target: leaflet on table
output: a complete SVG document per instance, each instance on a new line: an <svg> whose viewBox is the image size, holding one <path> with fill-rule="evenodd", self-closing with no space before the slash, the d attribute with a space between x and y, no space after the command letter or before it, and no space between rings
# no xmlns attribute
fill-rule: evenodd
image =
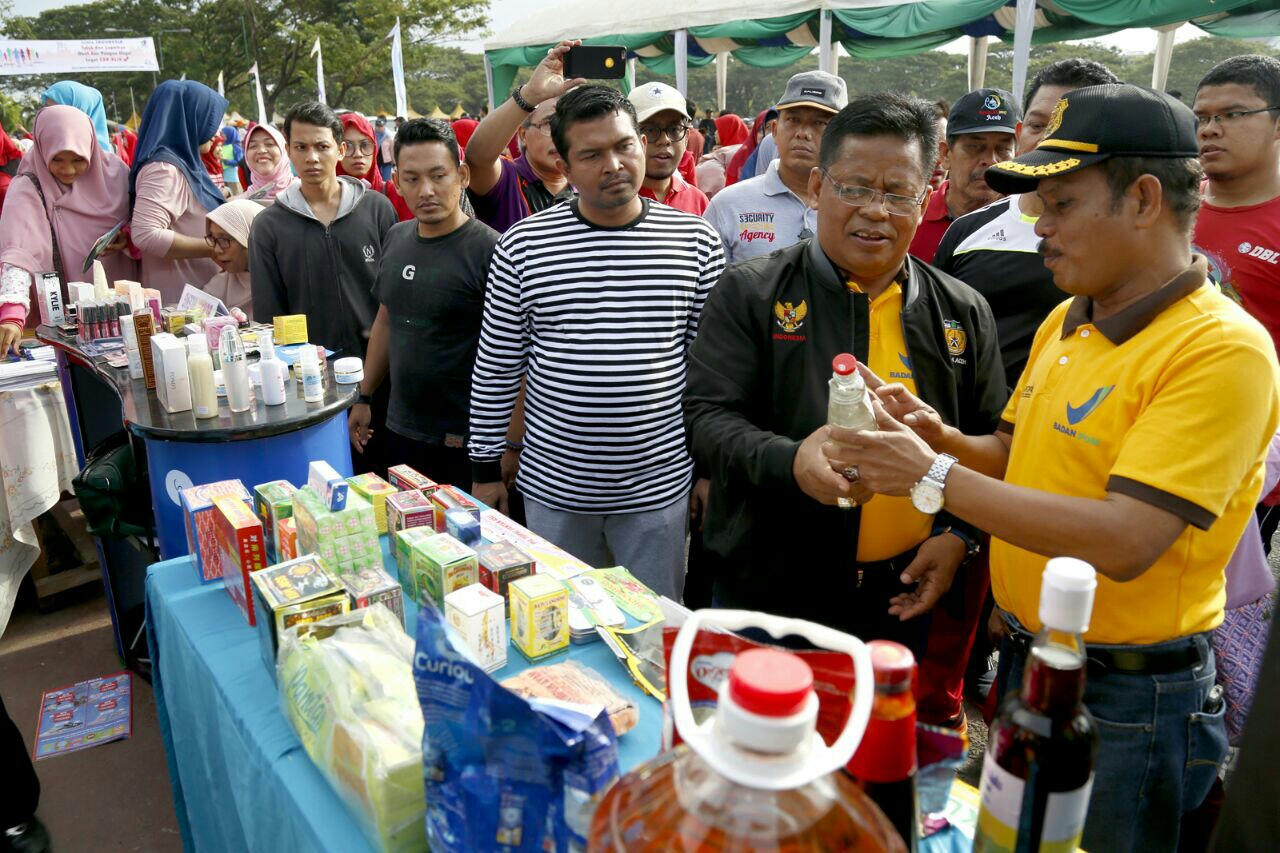
<svg viewBox="0 0 1280 853"><path fill-rule="evenodd" d="M223 316L229 315L229 310L221 300L189 284L185 284L177 305L178 311L189 311L198 310L204 317Z"/></svg>
<svg viewBox="0 0 1280 853"><path fill-rule="evenodd" d="M128 738L131 734L131 676L124 671L44 692L42 696L40 718L34 753L36 760L85 749L112 741Z"/></svg>
<svg viewBox="0 0 1280 853"><path fill-rule="evenodd" d="M493 509L486 509L481 512L481 527L482 537L490 542L505 541L517 546L535 560L537 573L550 575L562 580L574 577L592 568Z"/></svg>

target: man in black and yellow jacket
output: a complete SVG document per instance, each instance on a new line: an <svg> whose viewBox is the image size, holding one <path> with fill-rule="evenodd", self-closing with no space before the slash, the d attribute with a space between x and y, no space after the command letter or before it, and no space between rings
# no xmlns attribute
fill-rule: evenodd
<svg viewBox="0 0 1280 853"><path fill-rule="evenodd" d="M713 481L704 529L705 547L716 556L715 604L809 619L869 638L896 639L921 653L927 635L924 615L947 589L977 540L975 529L915 507L908 498L875 497L859 486L857 468L836 473L822 452L833 356L849 351L879 375L908 384L957 428L994 429L1007 398L993 318L985 300L968 286L906 255L922 215L937 148L933 106L889 93L855 99L828 125L809 185L810 202L818 208L818 232L812 240L730 267L710 295L692 351L685 402L686 427L693 457ZM841 497L858 501L853 511L836 507Z"/></svg>

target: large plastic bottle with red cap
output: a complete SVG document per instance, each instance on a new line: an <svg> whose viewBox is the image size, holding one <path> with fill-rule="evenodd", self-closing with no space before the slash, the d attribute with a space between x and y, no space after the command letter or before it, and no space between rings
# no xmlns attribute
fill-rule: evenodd
<svg viewBox="0 0 1280 853"><path fill-rule="evenodd" d="M806 637L817 646L850 653L855 663L854 702L846 728L829 747L816 732L818 703L809 666L800 657L774 648L755 649L738 654L720 691L715 715L700 725L694 722L684 677L668 679L675 724L685 743L632 771L616 783L595 811L588 849L604 851L780 850L793 851L905 851L904 843L884 815L856 783L840 772L857 748L870 716L874 680L867 646L852 637L816 624L743 611L698 611L685 623L673 647L669 673L687 673L691 645L698 628L711 624L730 630L760 626L777 638L791 634Z"/></svg>

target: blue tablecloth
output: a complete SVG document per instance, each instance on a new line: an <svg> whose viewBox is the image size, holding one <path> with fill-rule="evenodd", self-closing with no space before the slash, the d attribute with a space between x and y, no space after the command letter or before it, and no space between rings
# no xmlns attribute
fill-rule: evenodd
<svg viewBox="0 0 1280 853"><path fill-rule="evenodd" d="M255 630L249 627L221 584L200 585L190 556L151 565L146 577L146 603L154 692L179 824L187 851L328 851L356 853L372 850L352 816L307 755L279 708L275 680L263 663ZM660 748L661 706L639 689L601 641L571 648L569 656L603 674L641 709L639 726L619 739L619 759L623 772L655 755ZM510 647L507 667L493 675L502 680L528 667L520 652ZM416 618L416 607L406 602L406 621L411 634ZM384 536L384 565L394 577L397 566L387 553Z"/></svg>

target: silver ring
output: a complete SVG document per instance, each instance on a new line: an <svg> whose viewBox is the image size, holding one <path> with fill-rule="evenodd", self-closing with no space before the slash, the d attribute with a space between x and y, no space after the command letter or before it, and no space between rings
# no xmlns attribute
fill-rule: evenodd
<svg viewBox="0 0 1280 853"><path fill-rule="evenodd" d="M841 472L843 477L848 481L852 483L857 483L860 479L860 473L858 465L854 464L847 467Z"/></svg>

